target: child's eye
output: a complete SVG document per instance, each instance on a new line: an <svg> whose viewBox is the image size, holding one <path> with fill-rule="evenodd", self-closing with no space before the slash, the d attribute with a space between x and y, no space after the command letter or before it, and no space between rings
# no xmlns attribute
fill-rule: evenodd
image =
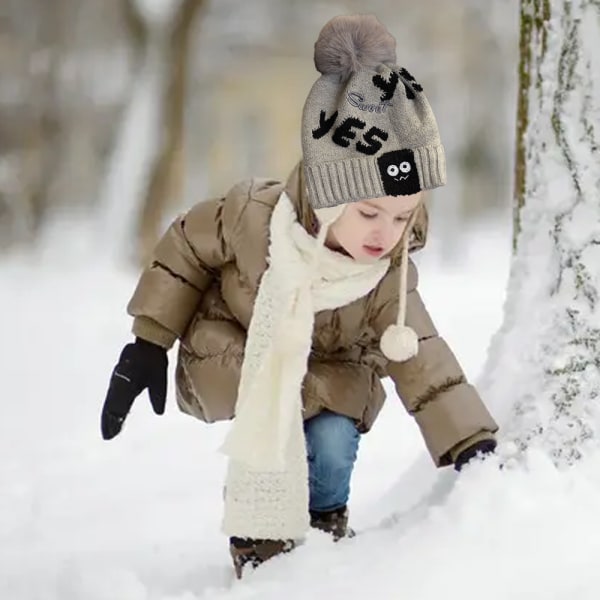
<svg viewBox="0 0 600 600"><path fill-rule="evenodd" d="M396 222L406 222L408 221L408 217L400 216L395 218Z"/></svg>
<svg viewBox="0 0 600 600"><path fill-rule="evenodd" d="M362 211L359 211L361 215L362 216L367 219L372 219L376 217L377 215L377 213L366 213Z"/></svg>

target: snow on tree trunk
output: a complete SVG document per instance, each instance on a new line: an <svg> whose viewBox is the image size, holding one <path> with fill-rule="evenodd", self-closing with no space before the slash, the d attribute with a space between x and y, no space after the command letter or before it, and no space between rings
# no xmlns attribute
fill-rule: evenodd
<svg viewBox="0 0 600 600"><path fill-rule="evenodd" d="M493 341L481 388L508 439L515 441L520 451L531 446L542 447L557 464L569 464L583 456L587 448L600 446L600 53L597 46L600 35L600 0L521 0L521 56L516 177L515 183L517 208L515 223L519 228L507 294L504 325Z"/></svg>

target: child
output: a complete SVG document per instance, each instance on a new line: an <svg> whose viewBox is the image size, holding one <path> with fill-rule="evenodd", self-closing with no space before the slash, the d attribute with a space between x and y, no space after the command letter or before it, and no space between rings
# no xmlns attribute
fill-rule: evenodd
<svg viewBox="0 0 600 600"><path fill-rule="evenodd" d="M226 482L224 526L238 578L247 562L256 565L295 546L309 525L330 533L335 540L349 535L347 506L360 435L369 431L386 397L379 378L390 375L403 402L418 423L431 456L438 466L453 464L458 470L478 453L494 452L496 425L443 339L439 337L418 293L416 268L407 255L425 245L427 220L422 191L445 184L445 162L436 122L422 88L407 70L396 66L395 39L374 16L357 15L334 18L323 28L315 45L315 65L321 74L306 100L302 120L303 159L285 183L255 179L235 185L224 197L200 203L175 221L158 244L151 264L144 270L127 310L134 318L135 343L126 345L113 372L102 414L102 436L108 440L118 434L135 397L147 388L156 414L165 412L167 350L179 339L175 397L181 410L208 423L236 417L223 447L229 458Z"/></svg>

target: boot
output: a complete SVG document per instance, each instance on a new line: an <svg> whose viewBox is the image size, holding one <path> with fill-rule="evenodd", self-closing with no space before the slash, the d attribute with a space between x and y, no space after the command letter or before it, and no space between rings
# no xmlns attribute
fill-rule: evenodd
<svg viewBox="0 0 600 600"><path fill-rule="evenodd" d="M290 552L295 546L293 540L252 539L246 538L230 537L230 552L233 562L237 578L241 579L244 567L248 564L255 568L267 560L278 554Z"/></svg>
<svg viewBox="0 0 600 600"><path fill-rule="evenodd" d="M352 529L348 527L348 519L349 513L346 505L332 511L310 511L310 526L330 534L336 542L345 537L354 537L355 533Z"/></svg>

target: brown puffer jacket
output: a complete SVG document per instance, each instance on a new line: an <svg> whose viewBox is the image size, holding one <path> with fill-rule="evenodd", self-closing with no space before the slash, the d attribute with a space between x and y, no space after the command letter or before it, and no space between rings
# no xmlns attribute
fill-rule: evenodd
<svg viewBox="0 0 600 600"><path fill-rule="evenodd" d="M177 402L182 411L208 422L233 418L247 332L260 279L266 268L270 218L274 205L284 188L296 206L300 221L310 232L314 232L314 214L308 204L300 166L295 168L286 184L269 180L253 180L235 185L224 197L199 203L174 221L157 246L151 264L144 270L127 310L134 317L133 334L168 348L180 339L176 376ZM398 304L399 247L392 254L392 265L377 287L366 296L342 308L317 313L308 368L303 384L304 417L308 419L326 409L354 418L361 432L369 431L386 397L380 378L390 375L408 412L415 417L434 462L440 466L451 464L460 450L481 439L491 438L497 427L474 388L467 381L452 351L438 334L417 291L417 269L410 260L408 280L407 324L416 330L420 340L418 355L404 363L389 362L379 349L380 338L387 326L395 322ZM412 233L411 251L425 244L426 216L424 210Z"/></svg>

